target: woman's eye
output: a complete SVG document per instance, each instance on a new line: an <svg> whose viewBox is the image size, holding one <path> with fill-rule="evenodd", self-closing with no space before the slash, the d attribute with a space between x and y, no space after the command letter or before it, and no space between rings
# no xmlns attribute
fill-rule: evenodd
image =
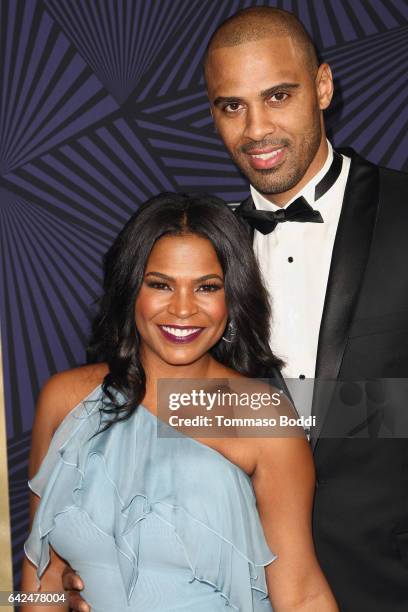
<svg viewBox="0 0 408 612"><path fill-rule="evenodd" d="M169 285L167 283L151 281L148 281L147 284L148 287L151 288L155 289L164 290L170 289Z"/></svg>
<svg viewBox="0 0 408 612"><path fill-rule="evenodd" d="M213 284L204 284L206 285L201 285L198 287L198 291L203 292L214 292L219 290L223 288L222 287L221 285Z"/></svg>

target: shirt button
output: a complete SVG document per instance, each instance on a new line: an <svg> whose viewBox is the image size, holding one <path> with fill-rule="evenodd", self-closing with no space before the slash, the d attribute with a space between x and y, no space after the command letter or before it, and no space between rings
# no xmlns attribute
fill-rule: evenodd
<svg viewBox="0 0 408 612"><path fill-rule="evenodd" d="M294 258L290 256L289 258L288 256L288 262L291 263L295 260L292 259Z"/></svg>

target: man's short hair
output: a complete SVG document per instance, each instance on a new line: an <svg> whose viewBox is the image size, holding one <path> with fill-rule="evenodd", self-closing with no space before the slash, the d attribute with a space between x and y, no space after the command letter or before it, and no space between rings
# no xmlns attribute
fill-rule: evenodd
<svg viewBox="0 0 408 612"><path fill-rule="evenodd" d="M221 23L212 35L207 46L204 59L204 68L205 72L209 55L213 49L239 45L269 37L289 37L299 49L304 57L305 63L310 72L314 75L319 64L317 53L313 42L309 34L299 19L293 14L284 10L271 7L264 6L262 7L251 7L238 12Z"/></svg>

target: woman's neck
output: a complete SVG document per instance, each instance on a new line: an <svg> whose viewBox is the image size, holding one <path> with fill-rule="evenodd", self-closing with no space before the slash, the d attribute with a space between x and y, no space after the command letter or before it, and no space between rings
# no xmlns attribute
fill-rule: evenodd
<svg viewBox="0 0 408 612"><path fill-rule="evenodd" d="M175 365L164 362L155 355L146 355L142 356L142 363L146 376L146 393L143 401L144 405L153 412L157 413L158 381L162 379L206 379L216 377L218 363L208 353L196 362L184 365Z"/></svg>

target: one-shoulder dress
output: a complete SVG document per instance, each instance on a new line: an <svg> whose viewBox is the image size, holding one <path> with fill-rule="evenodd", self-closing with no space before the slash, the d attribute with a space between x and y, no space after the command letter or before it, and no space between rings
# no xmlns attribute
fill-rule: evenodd
<svg viewBox="0 0 408 612"><path fill-rule="evenodd" d="M25 553L37 568L38 585L50 558L49 545L79 573L85 584L83 596L94 612L221 612L229 609L244 612L271 612L272 608L267 593L265 567L276 558L267 545L260 520L250 476L216 450L187 436L158 436L158 428L162 423L141 404L128 420L116 423L104 432L92 437L100 426L100 408L105 396L100 385L67 415L54 434L48 451L37 473L28 483L32 491L41 497L29 536L24 545Z"/></svg>

